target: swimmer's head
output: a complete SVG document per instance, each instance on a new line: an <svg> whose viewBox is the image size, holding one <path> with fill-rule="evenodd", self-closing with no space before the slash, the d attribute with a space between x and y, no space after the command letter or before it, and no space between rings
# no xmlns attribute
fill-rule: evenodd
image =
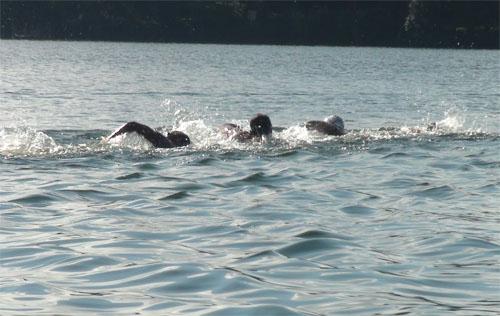
<svg viewBox="0 0 500 316"><path fill-rule="evenodd" d="M257 115L250 120L251 133L254 135L259 136L270 136L272 133L272 124L270 118L266 115L259 113Z"/></svg>
<svg viewBox="0 0 500 316"><path fill-rule="evenodd" d="M334 126L337 130L343 134L344 132L344 123L341 117L334 115L327 117L323 120L327 123Z"/></svg>
<svg viewBox="0 0 500 316"><path fill-rule="evenodd" d="M179 131L173 131L169 133L168 133L167 137L170 141L174 147L186 146L190 144L190 140L188 136L184 133Z"/></svg>

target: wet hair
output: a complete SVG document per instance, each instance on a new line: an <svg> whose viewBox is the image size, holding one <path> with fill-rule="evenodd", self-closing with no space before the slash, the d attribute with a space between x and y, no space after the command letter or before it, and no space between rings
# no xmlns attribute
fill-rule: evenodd
<svg viewBox="0 0 500 316"><path fill-rule="evenodd" d="M190 144L190 140L188 136L184 133L179 131L173 131L168 133L167 138L172 144L173 147L186 146Z"/></svg>
<svg viewBox="0 0 500 316"><path fill-rule="evenodd" d="M331 124L340 134L344 134L345 133L344 128L344 123L341 117L334 115L327 117L323 120L329 124Z"/></svg>
<svg viewBox="0 0 500 316"><path fill-rule="evenodd" d="M272 124L270 118L266 115L259 113L254 117L250 120L250 122L251 134L255 136L260 136L267 135L265 136L272 134Z"/></svg>

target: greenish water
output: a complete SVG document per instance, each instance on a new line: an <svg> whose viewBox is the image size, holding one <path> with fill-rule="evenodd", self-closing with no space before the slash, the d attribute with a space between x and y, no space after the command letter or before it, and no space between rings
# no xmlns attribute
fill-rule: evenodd
<svg viewBox="0 0 500 316"><path fill-rule="evenodd" d="M417 50L403 49L55 42L1 41L0 164L0 315L73 315L77 314L144 315L347 315L497 315L500 311L500 207L500 132L499 51ZM192 138L192 146L175 149L153 149L137 135L128 135L110 143L102 141L113 129L130 120L184 131ZM276 129L270 142L243 144L222 138L216 127L225 121L245 125L256 111L269 114ZM349 133L341 137L326 137L305 131L303 122L332 114L343 116ZM430 122L437 122L437 129L427 130Z"/></svg>

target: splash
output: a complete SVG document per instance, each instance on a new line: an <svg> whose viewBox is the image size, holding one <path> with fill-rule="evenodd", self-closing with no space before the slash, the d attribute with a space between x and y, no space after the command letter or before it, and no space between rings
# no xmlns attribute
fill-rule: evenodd
<svg viewBox="0 0 500 316"><path fill-rule="evenodd" d="M497 140L499 133L484 133L478 128L467 128L465 115L461 112L453 111L446 112L442 120L415 126L385 127L370 129L353 129L347 130L347 134L342 136L330 136L307 130L304 125L295 125L288 127L276 127L270 141L240 142L234 139L229 138L221 132L218 125L211 124L212 120L206 120L198 118L183 118L187 112L180 111L174 118L176 123L172 126L163 128L159 131L165 134L172 130L179 130L190 136L191 146L172 149L155 149L147 140L135 133L131 133L120 135L108 141L105 140L103 133L109 134L105 131L40 131L28 127L0 128L0 155L7 157L40 156L46 157L53 156L62 157L88 155L94 155L99 153L126 152L132 151L137 153L156 152L161 156L170 152L183 152L188 153L206 151L219 152L241 151L251 153L272 153L285 150L308 149L315 148L349 150L363 150L378 142L389 142L393 140L427 141L441 138L452 139L467 139L472 140L492 137ZM239 125L248 131L248 120L228 120Z"/></svg>
<svg viewBox="0 0 500 316"><path fill-rule="evenodd" d="M442 120L430 121L428 117L421 128L426 129L430 132L438 135L454 133L471 135L476 134L498 134L498 129L490 124L491 120L487 115L473 115L467 112L467 109L463 109L453 106L444 111Z"/></svg>
<svg viewBox="0 0 500 316"><path fill-rule="evenodd" d="M181 122L193 118L193 114L179 103L172 99L167 98L162 102L161 106L164 110L165 113L169 115L169 120L173 120L172 125L175 126L179 124Z"/></svg>
<svg viewBox="0 0 500 316"><path fill-rule="evenodd" d="M463 130L466 121L465 116L460 113L453 110L449 110L445 112L445 118L440 121L436 122L436 128L439 129L448 131L453 132L459 132Z"/></svg>
<svg viewBox="0 0 500 316"><path fill-rule="evenodd" d="M201 119L180 121L172 129L181 131L189 135L192 143L190 147L196 150L229 150L233 149L244 150L248 150L255 147L255 143L243 143L227 137L222 134L218 126L211 126ZM248 121L232 121L235 123L242 126L248 125ZM162 131L165 133L168 131Z"/></svg>
<svg viewBox="0 0 500 316"><path fill-rule="evenodd" d="M340 136L323 135L314 131L308 131L304 125L300 124L288 127L276 128L270 141L240 142L223 134L217 125L212 125L200 118L192 119L175 118L176 123L170 128L164 128L160 131L165 134L172 130L179 130L190 136L191 146L177 150L196 151L227 151L264 152L327 146L328 148L332 145L341 148L353 148L362 150L369 147L371 142L398 140L410 140L421 141L443 136L452 136L460 138L464 136L481 136L480 130L465 130L465 116L459 112L446 112L444 119L436 122L413 126L385 127L370 129L348 129L346 135ZM128 147L133 149L146 150L152 149L148 142L133 133L116 139L114 145ZM248 120L228 120L247 130ZM181 111L177 115L184 116L185 112Z"/></svg>
<svg viewBox="0 0 500 316"><path fill-rule="evenodd" d="M102 143L108 143L112 147L117 148L117 147L121 148L123 147L128 148L134 150L138 150L143 151L152 149L153 147L150 142L149 142L143 137L134 132L132 133L128 133L119 135L109 140L102 139Z"/></svg>
<svg viewBox="0 0 500 316"><path fill-rule="evenodd" d="M31 154L48 154L56 152L61 149L51 137L44 133L28 127L18 127L16 128L4 128L0 129L0 154L7 156L11 156Z"/></svg>
<svg viewBox="0 0 500 316"><path fill-rule="evenodd" d="M308 131L305 126L301 125L296 125L283 129L282 131L273 133L275 137L285 143L291 148L310 145L315 143L328 141L331 140L336 139L339 137L325 135L312 131Z"/></svg>
<svg viewBox="0 0 500 316"><path fill-rule="evenodd" d="M465 136L484 135L489 135L483 131L483 127L477 126L476 121L469 123L467 122L470 118L465 115L465 111L460 111L454 108L444 111L444 117L440 120L434 121L430 121L428 117L424 120L422 120L423 125L411 126L403 126L399 128L394 127L380 128L378 131L382 133L374 133L382 138L387 138L383 136L397 137L434 136L438 136L461 135ZM489 133L494 137L494 134Z"/></svg>

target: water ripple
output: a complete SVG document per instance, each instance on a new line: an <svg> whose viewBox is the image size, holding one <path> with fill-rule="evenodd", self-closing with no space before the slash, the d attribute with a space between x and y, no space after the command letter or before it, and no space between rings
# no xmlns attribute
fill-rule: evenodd
<svg viewBox="0 0 500 316"><path fill-rule="evenodd" d="M0 315L15 315L487 315L500 315L499 170L498 91L498 52L486 51L447 51L356 48L98 43L34 41L1 41L2 67L2 88L0 144ZM188 134L193 143L185 148L155 149L141 137L131 134L111 142L103 140L115 127L131 119L159 128L163 132L178 129ZM222 122L235 122L247 129L247 119L257 111L269 113L275 126L271 141L242 143L224 138L217 128ZM308 132L303 121L338 113L345 118L347 134L339 137Z"/></svg>

